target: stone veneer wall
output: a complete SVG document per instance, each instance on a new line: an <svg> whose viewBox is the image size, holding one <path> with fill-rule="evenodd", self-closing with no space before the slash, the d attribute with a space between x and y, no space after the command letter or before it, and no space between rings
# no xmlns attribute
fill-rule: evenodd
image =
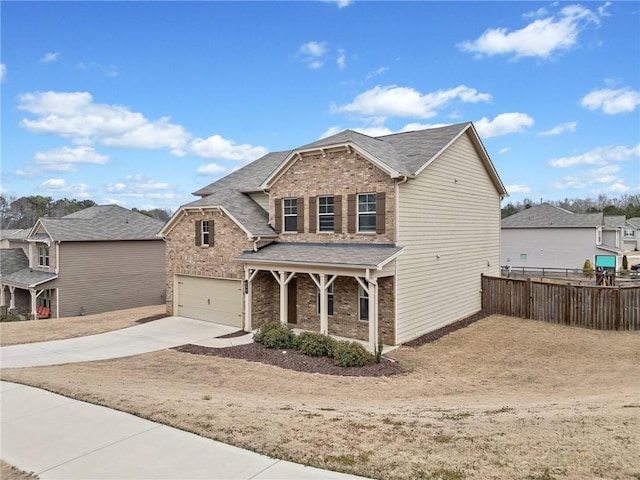
<svg viewBox="0 0 640 480"><path fill-rule="evenodd" d="M239 228L235 223L220 211L214 210L201 212L190 212L179 221L166 238L166 291L167 313L173 316L174 286L174 275L189 275L207 277L244 279L244 272L242 264L233 260L244 251L252 249L254 244L247 238L246 233ZM195 246L195 221L214 220L214 244L209 246Z"/></svg>
<svg viewBox="0 0 640 480"><path fill-rule="evenodd" d="M305 225L304 233L281 233L278 241L296 242L367 243L381 243L390 244L395 243L395 209L396 201L394 180L386 173L354 152L343 151L327 153L325 158L321 155L306 155L296 161L275 183L271 188L269 197L270 223L275 226L275 198L305 197L304 221ZM347 195L359 193L372 193L385 192L385 234L365 233L347 234ZM342 233L309 233L309 198L320 195L342 195Z"/></svg>

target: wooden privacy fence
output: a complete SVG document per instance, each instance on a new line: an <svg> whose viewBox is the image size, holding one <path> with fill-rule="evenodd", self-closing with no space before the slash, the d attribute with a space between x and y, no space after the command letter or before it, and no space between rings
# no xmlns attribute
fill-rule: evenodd
<svg viewBox="0 0 640 480"><path fill-rule="evenodd" d="M482 312L544 321L559 324L604 330L640 330L640 286L626 287L604 287L573 285L566 285L536 281L529 279L518 279L482 276Z"/></svg>

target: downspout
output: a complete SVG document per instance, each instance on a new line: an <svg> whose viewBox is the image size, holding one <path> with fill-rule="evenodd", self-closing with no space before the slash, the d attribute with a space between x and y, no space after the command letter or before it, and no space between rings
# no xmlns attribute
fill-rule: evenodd
<svg viewBox="0 0 640 480"><path fill-rule="evenodd" d="M253 242L253 251L256 252L258 251L257 243L261 241L261 236L258 236Z"/></svg>

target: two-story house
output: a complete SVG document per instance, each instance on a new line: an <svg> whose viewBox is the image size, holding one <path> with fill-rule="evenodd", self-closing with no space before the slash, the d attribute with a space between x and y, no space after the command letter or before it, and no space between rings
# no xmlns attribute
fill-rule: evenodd
<svg viewBox="0 0 640 480"><path fill-rule="evenodd" d="M225 323L250 331L267 321L280 320L297 328L368 341L372 349L379 340L394 346L480 311L481 274L498 275L500 248L500 202L506 192L471 122L373 138L350 130L288 151L270 153L195 193L200 199L181 207L161 231L167 245L167 313Z"/></svg>
<svg viewBox="0 0 640 480"><path fill-rule="evenodd" d="M46 307L51 317L67 317L165 303L165 244L157 235L164 222L115 205L91 207L60 218L40 218L26 236L28 248L26 252L19 248L2 250L3 265L0 277L0 307L19 314L30 314L35 318L38 307Z"/></svg>

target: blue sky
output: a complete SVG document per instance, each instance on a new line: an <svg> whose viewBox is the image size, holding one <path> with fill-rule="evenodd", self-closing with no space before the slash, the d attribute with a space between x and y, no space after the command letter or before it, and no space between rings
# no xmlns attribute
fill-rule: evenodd
<svg viewBox="0 0 640 480"><path fill-rule="evenodd" d="M165 208L170 210L195 199L190 193L268 152L291 149L348 128L374 136L472 120L510 195L504 202L531 200L640 195L640 2L334 2L1 2L2 174L1 193L6 196L40 195L84 199L144 209Z"/></svg>

